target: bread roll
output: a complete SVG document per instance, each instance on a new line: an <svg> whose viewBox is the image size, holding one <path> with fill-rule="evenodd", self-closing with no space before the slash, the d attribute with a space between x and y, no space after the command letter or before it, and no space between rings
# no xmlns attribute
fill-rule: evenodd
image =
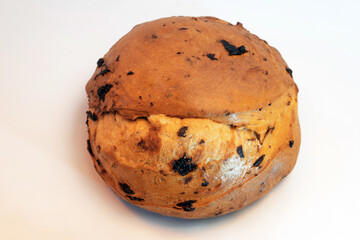
<svg viewBox="0 0 360 240"><path fill-rule="evenodd" d="M165 215L189 219L214 217L238 210L260 198L282 179L289 174L295 165L300 145L300 131L297 110L297 97L298 89L292 78L292 72L277 50L246 30L240 23L234 25L213 17L169 17L137 25L114 45L104 57L98 60L96 71L85 87L90 102L87 122L89 135L88 148L96 169L107 184L123 199L142 208Z"/></svg>

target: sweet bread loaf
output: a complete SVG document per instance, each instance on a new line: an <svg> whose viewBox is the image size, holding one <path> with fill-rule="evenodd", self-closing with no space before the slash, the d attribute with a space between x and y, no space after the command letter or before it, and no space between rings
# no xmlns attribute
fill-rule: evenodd
<svg viewBox="0 0 360 240"><path fill-rule="evenodd" d="M276 49L248 31L240 24L234 25L213 17L169 17L137 25L114 45L104 57L98 60L96 71L85 87L90 102L87 121L89 134L88 147L96 169L108 185L122 198L142 208L165 215L186 218L208 218L235 211L255 201L266 193L294 168L300 145L300 131L297 110L297 97L298 89L292 78L292 72Z"/></svg>

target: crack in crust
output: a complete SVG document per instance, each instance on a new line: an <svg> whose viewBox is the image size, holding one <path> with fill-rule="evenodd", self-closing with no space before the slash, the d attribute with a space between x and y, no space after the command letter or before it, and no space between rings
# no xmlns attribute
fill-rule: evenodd
<svg viewBox="0 0 360 240"><path fill-rule="evenodd" d="M160 205L165 207L167 203L173 201L167 197L176 197L180 192L185 194L177 196L186 196L197 201L197 206L202 207L206 206L216 199L222 198L239 188L263 172L280 150L273 141L274 136L278 137L279 131L283 130L283 123L278 118L285 114L293 118L293 105L284 104L289 108L285 108L283 114L276 114L277 118L272 122L268 122L261 127L255 125L256 130L243 126L232 126L215 122L208 119L181 119L171 118L161 115L153 115L146 118L140 118L134 121L128 120L116 113L100 115L96 122L89 122L89 133L96 146L100 145L98 141L106 140L107 144L101 144L101 156L97 151L93 153L104 163L103 169L106 173L103 177L107 182L118 181L115 176L122 176L132 186L125 197L133 203L143 206ZM166 144L170 143L168 139L172 139L184 142L177 146L189 153L188 159L192 159L190 164L200 163L195 167L202 171L190 171L186 174L189 181L183 178L179 179L181 183L180 189L176 182L177 177L166 168L161 161L155 164L151 160L165 158L170 155L165 151L174 150ZM214 131L218 128L234 133L239 132L241 140L232 139L227 145L226 149L233 149L233 153L240 161L224 153L220 159L214 158L209 161L203 161L208 144L212 144L214 140L202 135L197 126L208 126ZM153 176L153 180L159 190L167 186L173 186L166 190L168 196L159 196L157 204L149 191L152 187L142 180L142 176L147 177ZM133 137L129 136L138 136L138 140L133 143L141 154L138 158L126 157L125 147L130 151L134 151L127 147ZM127 141L117 146L109 152L107 145L114 141L108 136L123 136ZM185 139L177 135L181 126L188 126ZM244 166L243 175L236 175L234 179L231 174L238 172L235 166ZM131 174L135 174L142 185L135 183ZM109 157L123 155L126 162L120 161L119 157ZM286 146L289 150L289 141L290 137L286 137ZM154 147L149 146L149 141L155 142ZM260 135L257 140L255 136L255 131ZM122 129L122 133L117 133L117 128ZM188 211L179 206L175 206L186 212ZM136 197L128 195L137 192ZM155 149L157 150L151 155L147 155ZM114 166L118 167L110 169L106 166ZM103 135L104 131L112 135ZM242 145L242 152L237 148ZM138 174L134 169L141 169ZM261 154L266 152L266 158ZM259 194L265 191L259 189ZM212 150L211 155L217 154ZM110 127L114 123L117 127ZM188 210L193 211L191 205ZM177 193L172 193L176 188ZM125 193L118 192L121 196ZM146 197L146 201L140 200ZM195 145L190 144L192 140ZM158 172L162 173L160 178ZM140 193L145 192L146 196ZM131 166L131 170L126 170ZM112 129L109 133L108 128ZM271 144L272 148L267 147ZM184 149L193 149L189 151Z"/></svg>

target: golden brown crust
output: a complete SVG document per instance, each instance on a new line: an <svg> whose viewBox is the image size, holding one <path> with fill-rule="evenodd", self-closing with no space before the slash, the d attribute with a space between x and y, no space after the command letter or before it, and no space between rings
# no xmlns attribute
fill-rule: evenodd
<svg viewBox="0 0 360 240"><path fill-rule="evenodd" d="M287 66L280 53L265 42L249 32L240 24L234 25L212 17L169 17L138 25L116 43L105 56L86 87L89 98L89 106L97 112L104 112L115 111L127 118L134 119L140 116L148 116L154 114L164 114L168 116L185 118L190 117L209 118L222 116L226 122L230 113L239 113L261 108L276 100L290 88L297 88L287 70ZM225 49L222 39L237 47L244 46L247 52L240 55L229 55L229 51Z"/></svg>
<svg viewBox="0 0 360 240"><path fill-rule="evenodd" d="M294 168L300 144L300 130L297 112L297 87L292 79L291 72L277 50L243 28L241 24L234 26L224 21L210 17L171 17L157 20L135 26L130 32L116 43L98 64L98 68L86 87L89 99L88 125L89 133L89 148L96 169L108 185L123 199L143 208L165 215L186 218L204 218L218 216L240 209L261 197ZM230 55L228 50L234 51L242 55ZM237 47L231 50L227 43Z"/></svg>

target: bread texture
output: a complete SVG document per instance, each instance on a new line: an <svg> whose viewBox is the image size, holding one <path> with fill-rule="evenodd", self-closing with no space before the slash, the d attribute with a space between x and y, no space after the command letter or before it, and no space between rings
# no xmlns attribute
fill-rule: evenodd
<svg viewBox="0 0 360 240"><path fill-rule="evenodd" d="M122 198L145 209L165 215L186 218L206 218L222 215L239 209L255 201L266 193L294 168L300 145L300 130L297 112L297 87L292 78L292 73L278 51L245 29L240 24L234 25L213 17L169 17L138 25L116 43L105 56L98 61L96 71L85 87L89 98L88 125L89 136L88 147L96 169L108 185Z"/></svg>

